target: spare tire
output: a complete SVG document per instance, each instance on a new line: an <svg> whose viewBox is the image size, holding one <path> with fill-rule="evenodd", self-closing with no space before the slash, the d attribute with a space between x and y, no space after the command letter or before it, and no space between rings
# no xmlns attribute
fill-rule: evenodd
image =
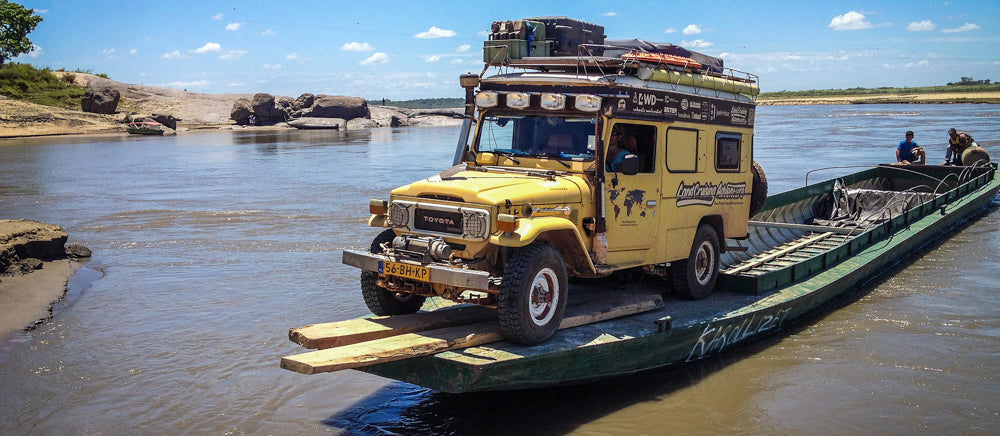
<svg viewBox="0 0 1000 436"><path fill-rule="evenodd" d="M963 166L970 166L979 163L986 163L990 162L989 154L983 148L976 146L968 146L961 154L961 159Z"/></svg>
<svg viewBox="0 0 1000 436"><path fill-rule="evenodd" d="M766 177L762 169L756 161L752 161L751 171L753 178L751 190L749 218L751 218L759 212L760 212L767 197L768 187Z"/></svg>

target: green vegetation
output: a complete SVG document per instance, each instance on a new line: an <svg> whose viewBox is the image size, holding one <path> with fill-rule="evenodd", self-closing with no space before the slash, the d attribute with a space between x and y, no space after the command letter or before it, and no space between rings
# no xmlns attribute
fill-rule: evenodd
<svg viewBox="0 0 1000 436"><path fill-rule="evenodd" d="M66 83L60 79L47 68L37 69L29 64L9 63L0 68L0 94L13 98L44 105L68 108L79 108L81 98L86 91L85 87L69 85L66 82L72 82L73 78L72 73L65 76Z"/></svg>
<svg viewBox="0 0 1000 436"><path fill-rule="evenodd" d="M43 19L35 14L33 9L25 9L22 5L4 0L0 0L0 68L7 60L22 54L30 52L34 47L27 36Z"/></svg>
<svg viewBox="0 0 1000 436"><path fill-rule="evenodd" d="M460 98L435 98L431 99L419 99L399 101L384 100L385 105L409 109L432 109L455 108L459 108L464 106L464 99ZM383 105L383 100L369 100L366 102L370 105Z"/></svg>
<svg viewBox="0 0 1000 436"><path fill-rule="evenodd" d="M989 83L989 80L975 82L986 82L971 84L951 84L944 86L912 87L895 88L891 87L867 88L856 88L829 90L779 91L775 92L762 92L758 98L769 99L803 97L868 96L907 94L921 93L925 94L966 92L970 93L983 92L1000 92L1000 83Z"/></svg>

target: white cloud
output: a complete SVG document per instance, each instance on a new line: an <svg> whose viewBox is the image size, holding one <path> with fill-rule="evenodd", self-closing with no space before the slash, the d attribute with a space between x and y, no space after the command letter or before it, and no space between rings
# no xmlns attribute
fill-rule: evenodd
<svg viewBox="0 0 1000 436"><path fill-rule="evenodd" d="M382 52L376 52L372 56L359 63L362 65L374 65L381 64L389 62L389 58L387 54Z"/></svg>
<svg viewBox="0 0 1000 436"><path fill-rule="evenodd" d="M217 58L223 60L238 60L249 51L243 50L228 50Z"/></svg>
<svg viewBox="0 0 1000 436"><path fill-rule="evenodd" d="M428 31L419 33L413 36L416 38L425 39L444 38L453 37L457 34L455 31L442 29L432 26Z"/></svg>
<svg viewBox="0 0 1000 436"><path fill-rule="evenodd" d="M202 54L207 53L212 53L221 51L221 45L217 43L210 42L192 52Z"/></svg>
<svg viewBox="0 0 1000 436"><path fill-rule="evenodd" d="M432 63L437 62L441 60L441 56L439 55L432 55L430 56L425 56L425 62L430 63Z"/></svg>
<svg viewBox="0 0 1000 436"><path fill-rule="evenodd" d="M617 16L619 14L616 12L611 11L601 14L604 16L609 16L609 17L613 16Z"/></svg>
<svg viewBox="0 0 1000 436"><path fill-rule="evenodd" d="M918 22L912 22L907 25L907 30L912 31L933 31L935 28L935 24L929 20Z"/></svg>
<svg viewBox="0 0 1000 436"><path fill-rule="evenodd" d="M222 13L218 13L218 14L212 16L211 19L216 20L220 20L223 18L223 14Z"/></svg>
<svg viewBox="0 0 1000 436"><path fill-rule="evenodd" d="M32 43L32 47L31 51L26 54L28 56L32 58L36 58L40 56L43 52L43 51L42 47Z"/></svg>
<svg viewBox="0 0 1000 436"><path fill-rule="evenodd" d="M193 81L189 82L179 81L172 82L167 84L168 87L175 88L183 88L181 89L192 87L190 88L199 87L203 87L209 85L209 82L206 80L199 80L197 81Z"/></svg>
<svg viewBox="0 0 1000 436"><path fill-rule="evenodd" d="M345 51L370 52L374 50L374 48L366 42L348 42L343 45L340 50Z"/></svg>
<svg viewBox="0 0 1000 436"><path fill-rule="evenodd" d="M129 52L130 55L134 55L138 53L138 50L133 48L134 49L130 49Z"/></svg>
<svg viewBox="0 0 1000 436"><path fill-rule="evenodd" d="M855 11L851 11L843 15L838 15L832 19L828 27L829 27L835 30L856 30L867 29L873 27L871 23L867 22L864 15Z"/></svg>
<svg viewBox="0 0 1000 436"><path fill-rule="evenodd" d="M182 53L176 50L175 51L166 53L162 56L162 59L171 60L180 59L184 57Z"/></svg>
<svg viewBox="0 0 1000 436"><path fill-rule="evenodd" d="M702 33L702 29L700 25L694 24L690 24L684 28L682 32L685 35L691 35L698 34Z"/></svg>
<svg viewBox="0 0 1000 436"><path fill-rule="evenodd" d="M941 32L946 33L952 33L969 31L981 29L979 25L971 23L966 23L960 27L947 29L942 29Z"/></svg>
<svg viewBox="0 0 1000 436"><path fill-rule="evenodd" d="M904 68L913 68L926 66L930 64L928 60L922 60L918 62L911 62L904 64Z"/></svg>
<svg viewBox="0 0 1000 436"><path fill-rule="evenodd" d="M243 25L245 23L235 22L234 23L230 23L225 26L225 30L232 31L236 31L240 29Z"/></svg>
<svg viewBox="0 0 1000 436"><path fill-rule="evenodd" d="M102 50L102 55L106 58L113 59L114 57L115 49L113 48L110 48Z"/></svg>
<svg viewBox="0 0 1000 436"><path fill-rule="evenodd" d="M684 47L688 47L703 48L710 47L715 44L701 39L697 39L692 41L682 41L680 45Z"/></svg>
<svg viewBox="0 0 1000 436"><path fill-rule="evenodd" d="M456 49L457 50L455 51L460 53L469 51L471 49L471 45L467 44L463 44Z"/></svg>
<svg viewBox="0 0 1000 436"><path fill-rule="evenodd" d="M299 56L296 52L292 52L285 55L286 60L296 60Z"/></svg>
<svg viewBox="0 0 1000 436"><path fill-rule="evenodd" d="M261 68L273 70L277 70L282 68L282 64L263 64Z"/></svg>
<svg viewBox="0 0 1000 436"><path fill-rule="evenodd" d="M676 33L677 30L674 28L668 28L663 32L669 34Z"/></svg>
<svg viewBox="0 0 1000 436"><path fill-rule="evenodd" d="M273 36L277 34L272 30L272 29L268 29L261 33L262 36Z"/></svg>

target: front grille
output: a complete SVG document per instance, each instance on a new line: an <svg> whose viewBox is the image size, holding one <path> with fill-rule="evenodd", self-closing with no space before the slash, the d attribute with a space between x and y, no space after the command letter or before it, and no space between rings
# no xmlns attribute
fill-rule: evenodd
<svg viewBox="0 0 1000 436"><path fill-rule="evenodd" d="M453 205L417 202L405 200L393 200L389 207L389 222L392 227L399 230L436 235L474 241L481 241L489 237L491 223L489 210L481 208Z"/></svg>
<svg viewBox="0 0 1000 436"><path fill-rule="evenodd" d="M459 212L455 212L418 208L414 213L414 228L421 230L459 235L462 235L463 215Z"/></svg>

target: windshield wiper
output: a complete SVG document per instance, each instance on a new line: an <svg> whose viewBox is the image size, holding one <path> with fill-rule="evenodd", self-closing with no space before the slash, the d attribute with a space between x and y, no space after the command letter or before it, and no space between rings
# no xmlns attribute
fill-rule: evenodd
<svg viewBox="0 0 1000 436"><path fill-rule="evenodd" d="M515 164L520 165L520 161L515 158L515 152L512 151L498 150L493 151L499 155L506 157L510 160L514 162Z"/></svg>

